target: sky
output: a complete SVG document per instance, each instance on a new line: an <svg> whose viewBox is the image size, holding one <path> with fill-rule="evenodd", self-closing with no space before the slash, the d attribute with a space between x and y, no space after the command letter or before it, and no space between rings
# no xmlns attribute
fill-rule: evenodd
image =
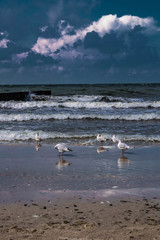
<svg viewBox="0 0 160 240"><path fill-rule="evenodd" d="M158 0L147 1L141 0L137 1L119 0L51 0L0 0L0 84L83 84L120 83L160 83L160 13L159 15L160 4Z"/></svg>

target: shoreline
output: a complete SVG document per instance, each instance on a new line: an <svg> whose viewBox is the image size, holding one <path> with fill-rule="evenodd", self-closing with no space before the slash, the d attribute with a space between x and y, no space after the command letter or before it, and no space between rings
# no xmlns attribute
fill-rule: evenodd
<svg viewBox="0 0 160 240"><path fill-rule="evenodd" d="M160 188L144 188L122 189L117 189L115 185L115 189L92 190L77 191L75 190L60 190L54 191L48 190L26 191L12 192L0 191L0 205L7 204L13 204L17 202L27 202L34 201L39 202L54 201L58 199L63 199L67 201L71 199L78 198L78 197L89 200L94 199L98 201L109 200L107 201L112 201L119 200L123 198L128 199L128 198L141 200L145 198L149 200L153 198L160 199Z"/></svg>

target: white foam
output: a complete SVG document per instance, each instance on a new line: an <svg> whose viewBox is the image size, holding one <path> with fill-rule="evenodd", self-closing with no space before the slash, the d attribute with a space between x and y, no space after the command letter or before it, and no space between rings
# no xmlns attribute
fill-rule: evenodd
<svg viewBox="0 0 160 240"><path fill-rule="evenodd" d="M21 121L25 121L36 120L40 121L51 120L76 120L91 119L110 120L117 120L136 121L141 121L156 120L160 120L160 114L153 113L135 114L107 114L103 115L99 114L72 114L67 113L55 114L37 114L29 113L25 113L23 114L0 114L0 122Z"/></svg>
<svg viewBox="0 0 160 240"><path fill-rule="evenodd" d="M35 140L35 135L37 131L25 130L14 131L12 130L1 130L0 133L0 141L15 141L17 140L22 141ZM68 133L54 132L52 132L38 131L40 136L41 140L57 139L58 138L63 139L67 139L76 138L78 139L91 138L95 136L90 134L74 135Z"/></svg>
<svg viewBox="0 0 160 240"><path fill-rule="evenodd" d="M80 101L73 101L73 99L69 101L68 98L65 102L65 98L61 98L58 102L56 98L56 100L42 101L34 101L22 102L12 101L4 102L0 102L0 108L11 109L19 109L46 108L46 107L51 108L59 107L68 108L83 109L81 108L90 109L108 109L115 108L120 109L139 108L160 108L160 101L149 101L143 102L139 101L127 102L118 101L120 102L113 102L93 101L85 101L88 99L84 99Z"/></svg>
<svg viewBox="0 0 160 240"><path fill-rule="evenodd" d="M37 131L25 130L14 131L12 130L1 130L0 133L0 141L12 142L13 141L35 141L35 135ZM41 140L49 140L51 141L55 139L64 139L68 139L72 140L72 138L74 143L75 143L75 139L78 139L82 141L87 138L91 140L92 139L96 139L96 137L97 133L93 134L79 134L67 133L55 132L51 132L41 131L40 129L39 133ZM152 142L156 141L160 142L160 136L158 135L153 135L149 136L143 135L127 135L123 134L125 135L119 135L119 138L124 141L135 141ZM111 141L112 137L112 134L103 134L103 135L106 139ZM96 140L94 143L92 140L93 145L96 144Z"/></svg>

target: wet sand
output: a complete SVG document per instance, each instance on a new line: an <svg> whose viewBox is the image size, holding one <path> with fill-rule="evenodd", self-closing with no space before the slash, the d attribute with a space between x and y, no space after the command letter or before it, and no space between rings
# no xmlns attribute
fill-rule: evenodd
<svg viewBox="0 0 160 240"><path fill-rule="evenodd" d="M70 165L63 165L57 168L58 156L51 146L44 146L37 152L33 145L1 145L0 174L0 239L6 240L37 239L73 240L77 239L84 240L92 239L97 240L125 240L129 239L160 240L160 204L159 177L159 148L156 146L145 148L138 147L132 152L126 154L126 158L120 159L120 152L116 148L100 154L96 153L96 147L73 147L74 151L71 155L67 153L64 157L66 162L70 162Z"/></svg>

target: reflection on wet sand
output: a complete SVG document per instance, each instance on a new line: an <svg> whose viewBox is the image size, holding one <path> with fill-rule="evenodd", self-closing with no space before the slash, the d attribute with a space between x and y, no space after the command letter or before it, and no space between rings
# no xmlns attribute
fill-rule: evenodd
<svg viewBox="0 0 160 240"><path fill-rule="evenodd" d="M39 150L42 146L38 141L35 146L36 151L40 151Z"/></svg>
<svg viewBox="0 0 160 240"><path fill-rule="evenodd" d="M101 146L97 148L97 153L101 153L107 151L108 151L108 147L106 146Z"/></svg>
<svg viewBox="0 0 160 240"><path fill-rule="evenodd" d="M72 164L70 163L72 162L67 162L67 161L63 159L63 157L62 157L60 158L59 159L59 160L56 164L56 168L61 169L64 167L66 167Z"/></svg>
<svg viewBox="0 0 160 240"><path fill-rule="evenodd" d="M126 166L124 165L129 165L131 161L124 155L123 155L119 158L118 159L118 168L123 168Z"/></svg>

